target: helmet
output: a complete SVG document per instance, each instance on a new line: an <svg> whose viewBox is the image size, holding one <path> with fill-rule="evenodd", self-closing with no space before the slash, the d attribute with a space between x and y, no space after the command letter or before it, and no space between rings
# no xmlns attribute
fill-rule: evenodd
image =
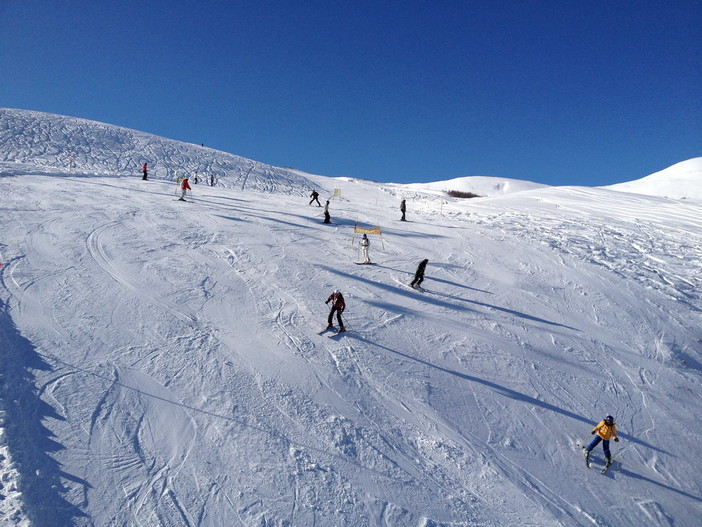
<svg viewBox="0 0 702 527"><path fill-rule="evenodd" d="M342 293L337 289L336 288L333 292L334 295L338 295Z"/></svg>
<svg viewBox="0 0 702 527"><path fill-rule="evenodd" d="M614 424L614 420L613 416L609 415L607 416L606 416L604 420L605 424L610 425Z"/></svg>

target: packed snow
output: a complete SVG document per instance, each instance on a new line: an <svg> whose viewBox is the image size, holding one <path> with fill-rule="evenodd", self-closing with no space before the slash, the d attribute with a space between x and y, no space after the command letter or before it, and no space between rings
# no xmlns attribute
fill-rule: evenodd
<svg viewBox="0 0 702 527"><path fill-rule="evenodd" d="M484 198L456 199L441 192L456 184L399 185L312 175L100 123L21 110L0 110L0 265L0 525L370 526L380 527L697 525L702 514L702 472L696 455L702 438L699 416L702 367L702 203L637 192L635 183L624 192L601 188L548 187L511 180L461 180L461 191L496 190ZM615 416L621 441L612 444L614 465L602 476L602 446L592 451L593 469L587 470L581 450L594 426L607 414ZM327 298L336 287L345 294L347 332L318 334L327 324ZM355 228L381 230L369 236L371 265L358 265L360 233ZM407 287L421 259L429 259L423 291ZM330 203L331 225L322 224L322 208L308 202L314 188ZM180 203L177 176L191 175L192 192ZM141 179L141 163L155 167L147 182ZM400 222L400 199L407 199L407 222Z"/></svg>
<svg viewBox="0 0 702 527"><path fill-rule="evenodd" d="M697 201L702 201L702 156L678 163L668 168L636 181L617 184L606 187L613 190L678 199L691 199Z"/></svg>

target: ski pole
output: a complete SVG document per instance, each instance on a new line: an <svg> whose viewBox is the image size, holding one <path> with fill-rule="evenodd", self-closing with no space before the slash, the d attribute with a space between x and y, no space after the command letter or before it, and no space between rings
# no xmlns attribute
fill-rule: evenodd
<svg viewBox="0 0 702 527"><path fill-rule="evenodd" d="M343 324L345 329L349 329L350 327L350 325L349 327L347 323L342 317L342 322ZM340 316L341 318L341 313Z"/></svg>

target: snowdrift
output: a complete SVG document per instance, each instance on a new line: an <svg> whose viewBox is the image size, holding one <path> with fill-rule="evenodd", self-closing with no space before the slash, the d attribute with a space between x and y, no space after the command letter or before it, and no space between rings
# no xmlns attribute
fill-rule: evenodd
<svg viewBox="0 0 702 527"><path fill-rule="evenodd" d="M547 185L518 180L493 177L477 176L470 176L443 181L421 184L415 184L403 185L407 189L439 192L444 193L452 191L475 194L484 197L488 197L548 187Z"/></svg>
<svg viewBox="0 0 702 527"><path fill-rule="evenodd" d="M54 131L73 126L71 119L33 114L33 122L12 111L1 132L14 146L3 144L0 258L0 400L3 432L0 447L0 523L15 525L161 525L370 526L379 527L696 525L702 506L702 472L694 456L702 437L698 412L702 366L701 274L702 208L699 203L575 186L536 188L472 200L439 199L436 188L333 179L265 166L243 184L195 185L186 203L175 200L173 182L166 176L141 182L134 145L119 149L108 126L101 137L71 139ZM585 467L581 449L593 426L608 413L615 416L621 441L613 445L615 463L605 476ZM329 309L324 302L335 287L345 292L347 334L320 335ZM160 166L176 166L196 147L147 139ZM357 225L381 227L382 236L371 235L370 265L359 265ZM50 167L65 152L86 144L82 171ZM332 226L322 224L321 208L307 204L310 185L331 199ZM423 292L405 286L422 258L429 259ZM233 162L233 156L212 152L211 167ZM398 222L400 198L407 198L407 222ZM600 446L590 456L596 468L604 462ZM242 183L237 170L220 176ZM110 155L123 163L111 173Z"/></svg>

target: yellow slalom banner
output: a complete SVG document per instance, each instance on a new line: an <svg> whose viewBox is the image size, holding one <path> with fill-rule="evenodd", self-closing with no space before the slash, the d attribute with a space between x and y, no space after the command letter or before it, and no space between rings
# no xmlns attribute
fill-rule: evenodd
<svg viewBox="0 0 702 527"><path fill-rule="evenodd" d="M354 246L355 240L355 234L357 233L364 234L379 235L384 249L384 241L382 236L381 229L379 225L373 228L367 227L369 228L359 226L358 223L355 223L354 230L354 235L352 238L352 247Z"/></svg>
<svg viewBox="0 0 702 527"><path fill-rule="evenodd" d="M356 224L354 229L354 233L370 234L374 234L381 235L381 230L379 226L374 228L367 228L361 227Z"/></svg>

